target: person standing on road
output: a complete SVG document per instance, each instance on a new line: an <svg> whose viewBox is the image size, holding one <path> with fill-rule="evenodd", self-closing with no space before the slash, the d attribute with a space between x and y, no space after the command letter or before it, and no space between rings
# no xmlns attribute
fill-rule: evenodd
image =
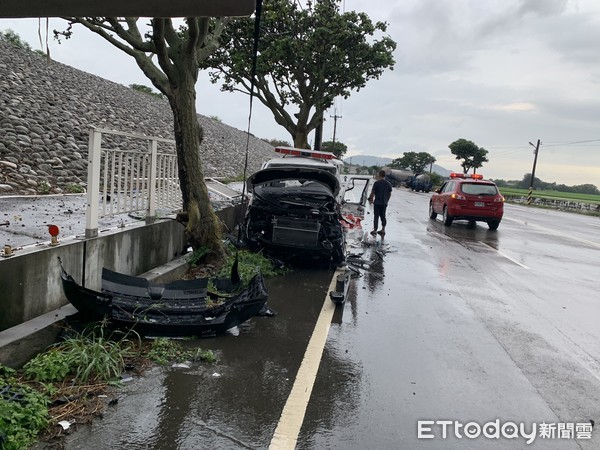
<svg viewBox="0 0 600 450"><path fill-rule="evenodd" d="M378 173L377 180L373 185L369 198L369 202L374 204L374 224L373 231L371 231L371 235L375 236L376 234L385 235L385 228L387 223L386 216L386 210L392 191L392 186L385 178L385 171L381 169ZM381 230L377 231L380 218L382 226Z"/></svg>

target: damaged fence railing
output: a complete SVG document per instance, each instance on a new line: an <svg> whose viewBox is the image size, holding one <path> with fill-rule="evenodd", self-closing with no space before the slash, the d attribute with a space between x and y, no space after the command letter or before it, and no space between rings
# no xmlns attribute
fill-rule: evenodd
<svg viewBox="0 0 600 450"><path fill-rule="evenodd" d="M98 221L100 217L137 212L144 212L147 220L155 219L157 209L167 209L176 210L181 208L181 197L174 140L155 137L149 137L145 135L92 128L89 134L87 205L86 218L86 237L94 237L98 235ZM160 143L167 151L157 151Z"/></svg>

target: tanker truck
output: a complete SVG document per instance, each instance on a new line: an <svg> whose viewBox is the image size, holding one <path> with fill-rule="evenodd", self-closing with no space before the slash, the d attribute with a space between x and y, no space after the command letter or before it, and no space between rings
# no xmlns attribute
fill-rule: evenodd
<svg viewBox="0 0 600 450"><path fill-rule="evenodd" d="M413 176L407 181L407 185L412 191L423 192L429 193L433 185L431 181L430 175L423 173Z"/></svg>
<svg viewBox="0 0 600 450"><path fill-rule="evenodd" d="M407 185L407 181L412 177L412 172L408 170L402 169L394 169L387 167L382 168L386 174L385 179L394 187L400 187L403 183Z"/></svg>

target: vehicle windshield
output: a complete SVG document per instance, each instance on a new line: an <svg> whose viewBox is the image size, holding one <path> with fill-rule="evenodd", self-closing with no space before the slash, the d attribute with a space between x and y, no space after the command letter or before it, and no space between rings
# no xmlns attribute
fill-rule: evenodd
<svg viewBox="0 0 600 450"><path fill-rule="evenodd" d="M494 184L474 183L461 183L461 189L463 193L473 195L483 195L490 196L497 195L498 191L496 186Z"/></svg>

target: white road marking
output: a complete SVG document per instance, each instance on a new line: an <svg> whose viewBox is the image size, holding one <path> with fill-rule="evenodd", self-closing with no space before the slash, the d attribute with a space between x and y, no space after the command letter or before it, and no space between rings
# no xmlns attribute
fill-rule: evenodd
<svg viewBox="0 0 600 450"><path fill-rule="evenodd" d="M329 298L329 292L335 289L337 276L345 271L339 268L334 274L325 298L324 303L316 323L294 383L284 408L270 444L269 449L277 450L288 449L293 450L296 446L297 441L314 384L335 309L335 304Z"/></svg>
<svg viewBox="0 0 600 450"><path fill-rule="evenodd" d="M490 245L482 241L481 242L482 244L496 252L496 253L521 267L527 270L530 270L530 268L511 257L502 252Z"/></svg>
<svg viewBox="0 0 600 450"><path fill-rule="evenodd" d="M581 238L564 233L558 231L553 229L547 228L527 222L521 220L513 219L505 219L522 224L529 227L537 229L551 235L563 237L569 239L576 241L598 248L600 248L600 243Z"/></svg>

